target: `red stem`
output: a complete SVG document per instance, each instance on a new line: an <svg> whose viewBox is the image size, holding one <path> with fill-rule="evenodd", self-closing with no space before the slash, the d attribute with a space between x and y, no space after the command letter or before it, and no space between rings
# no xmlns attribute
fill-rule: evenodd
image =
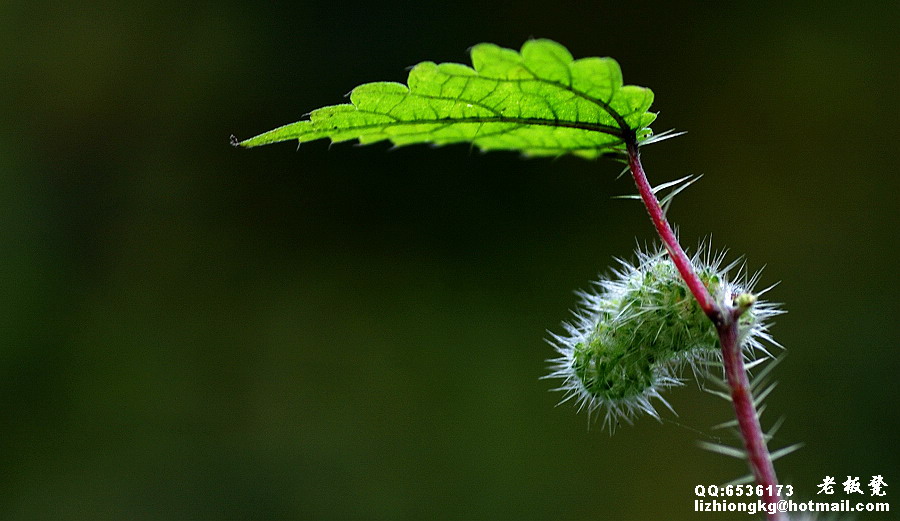
<svg viewBox="0 0 900 521"><path fill-rule="evenodd" d="M743 354L738 339L738 329L737 312L727 324L717 327L723 354L723 363L726 374L726 379L731 390L732 401L750 467L757 484L764 487L764 501L768 503L776 503L781 500L777 487L778 483L774 468L759 421L759 417L754 403L743 359ZM770 520L779 520L784 518L779 512L767 515Z"/></svg>
<svg viewBox="0 0 900 521"><path fill-rule="evenodd" d="M722 314L711 295L695 273L691 262L679 244L649 183L641 163L637 144L632 141L627 146L629 166L638 190L652 221L670 256L686 284L698 302L701 308L717 325L722 322Z"/></svg>
<svg viewBox="0 0 900 521"><path fill-rule="evenodd" d="M714 324L718 333L723 356L723 363L740 432L743 439L749 465L757 484L763 486L763 500L768 503L776 503L781 500L778 490L778 482L753 401L738 335L738 319L742 311L725 303L717 303L697 275L690 260L681 247L667 220L658 200L652 190L642 166L636 139L627 140L627 152L630 171L653 224L683 279L703 310ZM767 514L769 521L780 521L784 519L783 513L775 511Z"/></svg>

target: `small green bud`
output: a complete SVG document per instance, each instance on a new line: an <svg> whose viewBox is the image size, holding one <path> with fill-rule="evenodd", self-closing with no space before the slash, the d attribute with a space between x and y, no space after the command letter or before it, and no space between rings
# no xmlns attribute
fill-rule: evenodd
<svg viewBox="0 0 900 521"><path fill-rule="evenodd" d="M716 330L687 287L671 260L662 252L651 254L638 252L638 262L634 265L623 262L612 278L598 282L599 291L581 294L582 306L574 323L566 324L567 336L554 335L551 342L561 356L553 361L552 377L564 380L560 389L567 392L565 400L574 399L591 413L601 410L605 415L605 421L612 430L620 418L629 421L640 412L659 418L651 400L656 399L668 406L660 393L663 389L681 384L678 374L683 366L691 365L697 373L708 361L720 359L720 348ZM771 341L764 319L780 312L773 305L755 303L757 298L746 287L728 281L728 268L720 269L721 256L701 261L698 255L693 260L698 276L713 296L721 303L734 296L734 304L746 310L739 323L740 337L749 354L763 349L761 340Z"/></svg>
<svg viewBox="0 0 900 521"><path fill-rule="evenodd" d="M742 311L745 311L751 307L757 301L757 297L750 293L743 293L734 298L734 305Z"/></svg>

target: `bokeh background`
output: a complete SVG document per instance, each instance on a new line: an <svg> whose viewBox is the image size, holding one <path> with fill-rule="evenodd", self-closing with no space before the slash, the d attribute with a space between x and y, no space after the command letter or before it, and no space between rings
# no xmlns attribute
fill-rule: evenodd
<svg viewBox="0 0 900 521"><path fill-rule="evenodd" d="M627 81L656 91L657 131L676 128L689 134L644 150L645 166L655 184L696 172L706 176L676 200L671 215L688 247L711 235L714 246L747 255L750 268L766 267L761 284L781 282L769 295L789 309L773 331L788 350L764 419L787 418L773 445L807 444L776 464L782 481L794 484L797 499L812 498L824 476L885 476L893 508L899 510L897 270L898 244L898 6L892 2L636 2L462 2L281 3L227 2L7 2L0 5L0 216L0 328L0 518L12 520L425 520L748 519L743 515L693 514L694 485L725 482L744 473L743 462L699 450L694 443L726 436L709 428L730 418L728 404L689 385L667 395L680 415L665 414L661 424L646 417L610 436L548 391L546 330L557 331L577 299L572 293L655 235L638 203L611 198L634 190L617 164L569 159L527 161L508 153L482 155L463 146L434 149L284 144L245 152L227 146L230 133L245 138L332 103L363 81L405 80L404 68L424 60L468 62L467 47L484 40L516 48L529 37L553 37L579 56L608 55L619 59ZM863 513L860 520L897 518Z"/></svg>

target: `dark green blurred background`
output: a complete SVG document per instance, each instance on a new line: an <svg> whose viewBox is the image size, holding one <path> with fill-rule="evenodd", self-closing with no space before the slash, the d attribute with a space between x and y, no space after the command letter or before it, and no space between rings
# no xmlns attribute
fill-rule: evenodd
<svg viewBox="0 0 900 521"><path fill-rule="evenodd" d="M773 330L788 351L764 419L788 418L773 445L807 444L776 464L781 478L809 500L824 477L884 475L893 508L900 509L897 297L898 47L897 3L757 2L743 8L723 2L462 2L339 4L322 1L257 6L252 2L5 3L0 7L2 248L0 518L72 520L427 520L748 519L691 512L694 485L727 482L744 471L743 463L696 449L695 442L719 435L708 427L730 418L727 404L689 385L668 395L681 416L666 414L663 425L645 417L611 436L559 401L542 376L552 349L542 340L567 317L578 289L654 234L639 204L610 198L634 189L616 164L572 159L526 161L507 153L482 155L461 145L442 149L304 145L297 153L290 144L243 152L227 146L231 132L242 138L297 119L314 107L343 102L342 95L364 81L405 79L404 67L426 60L468 62L467 47L484 40L515 48L531 36L557 39L577 56L610 55L620 60L627 81L656 91L657 129L689 130L686 136L644 150L645 167L656 184L695 172L706 177L678 198L670 214L690 247L711 233L715 246L747 255L752 269L767 265L761 284L782 283L769 294L789 310Z"/></svg>

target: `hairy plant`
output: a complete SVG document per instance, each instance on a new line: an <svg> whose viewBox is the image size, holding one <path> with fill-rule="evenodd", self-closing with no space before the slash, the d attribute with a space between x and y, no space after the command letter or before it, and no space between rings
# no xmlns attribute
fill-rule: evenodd
<svg viewBox="0 0 900 521"><path fill-rule="evenodd" d="M624 84L618 63L610 58L573 58L567 49L554 41L539 39L526 42L519 51L482 43L471 48L472 64L422 62L412 68L406 85L387 81L360 85L350 92L350 103L324 107L310 112L308 119L286 125L242 141L232 137L232 145L244 148L295 140L301 143L326 138L334 142L356 140L363 145L386 140L396 145L469 143L483 150L517 150L527 157L573 155L588 159L609 157L626 163L663 246L657 251L638 251L635 263L622 261L611 277L597 283L595 290L582 293L581 308L573 322L565 325L566 334L554 335L551 341L558 353L548 377L560 379L566 400L572 399L590 413L600 414L610 429L643 413L659 418L653 400L668 406L662 395L666 388L682 384L682 368L690 367L692 373L721 384L723 391L712 391L732 402L736 420L724 425L736 427L743 441L743 448L704 444L707 449L746 459L754 482L762 487L768 520L786 519L774 506L781 498L772 460L797 448L793 445L770 454L766 444L772 433L765 434L760 425L760 403L775 387L764 382L774 363L764 367L752 384L747 370L772 359L765 345L777 345L768 334L768 320L781 312L776 306L758 299L763 292L754 290L757 277L748 275L738 264L722 265L723 257L704 247L690 258L680 245L666 217L664 206L681 190L697 179L686 178L652 188L640 160L640 147L678 135L669 131L655 135L649 126L657 117L650 109L654 94L647 88ZM672 192L660 202L656 195L667 188Z"/></svg>
<svg viewBox="0 0 900 521"><path fill-rule="evenodd" d="M605 424L612 430L621 419L629 422L640 412L659 417L650 399L655 399L670 407L659 392L668 387L681 385L680 369L688 364L694 374L706 374L710 366L720 365L721 348L716 329L690 293L674 264L663 250L653 253L639 252L636 264L621 261L611 278L596 282L596 290L580 293L582 300L574 322L565 324L567 335L553 335L552 342L560 356L554 361L554 370L548 377L563 380L562 390L567 393L565 400L575 399L581 409L603 412ZM781 312L776 306L758 300L752 292L756 277L732 282L727 278L734 264L722 267L722 256L703 255L702 251L691 259L704 286L717 300L735 305L736 300L743 299L747 310L738 320L738 336L746 357L761 361L770 356L764 344L773 342L768 333L767 319Z"/></svg>

